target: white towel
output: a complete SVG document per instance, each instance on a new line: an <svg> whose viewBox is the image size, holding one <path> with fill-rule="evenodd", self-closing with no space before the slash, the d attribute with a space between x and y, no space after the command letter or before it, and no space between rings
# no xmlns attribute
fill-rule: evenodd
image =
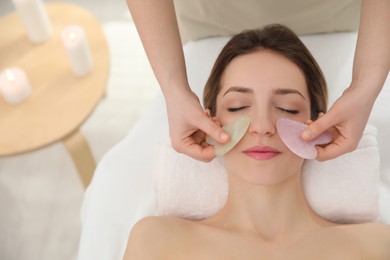
<svg viewBox="0 0 390 260"><path fill-rule="evenodd" d="M317 214L328 220L341 223L355 223L376 220L378 216L379 170L380 161L376 137L376 130L374 126L368 125L356 150L333 160L322 162L314 160L308 160L304 163L302 175L303 187L308 203ZM227 176L220 157L209 163L200 162L177 152L171 147L169 137L160 144L154 175L154 183L157 194L159 214L176 216L188 219L197 220L206 218L218 212L225 204L228 192Z"/></svg>

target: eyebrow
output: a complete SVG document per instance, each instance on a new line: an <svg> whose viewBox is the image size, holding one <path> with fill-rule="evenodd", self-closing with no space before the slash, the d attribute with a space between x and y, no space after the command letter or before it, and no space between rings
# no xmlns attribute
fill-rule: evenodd
<svg viewBox="0 0 390 260"><path fill-rule="evenodd" d="M306 99L305 98L302 93L301 94L298 90L289 88L277 88L272 91L274 95L279 95L296 94L300 96L304 99ZM254 93L253 89L239 86L233 86L229 88L223 95L224 97L227 93L232 92L237 92L247 94L252 94Z"/></svg>
<svg viewBox="0 0 390 260"><path fill-rule="evenodd" d="M275 95L283 95L292 94L296 94L300 96L305 100L305 99L304 95L297 90L296 89L286 88L277 88L279 89L274 89L273 92Z"/></svg>
<svg viewBox="0 0 390 260"><path fill-rule="evenodd" d="M254 93L253 89L248 88L239 86L233 86L229 88L223 95L224 97L227 93L232 92L236 92L248 94L247 93L253 94Z"/></svg>

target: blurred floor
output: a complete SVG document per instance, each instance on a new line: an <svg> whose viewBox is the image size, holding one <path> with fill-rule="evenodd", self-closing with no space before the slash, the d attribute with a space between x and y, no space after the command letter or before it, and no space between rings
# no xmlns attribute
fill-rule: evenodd
<svg viewBox="0 0 390 260"><path fill-rule="evenodd" d="M5 260L67 260L76 259L81 225L80 220L80 207L82 202L84 191L70 157L61 143L57 143L36 151L11 157L0 158L0 259ZM109 44L111 57L110 75L107 86L107 94L90 117L81 128L89 143L97 163L107 151L122 139L140 116L144 112L155 95L159 90L144 53L136 31L130 17L125 0L104 1L100 0L87 0L79 1L73 0L64 2L74 2L84 7L90 11L101 21ZM13 12L12 0L0 0L0 16Z"/></svg>

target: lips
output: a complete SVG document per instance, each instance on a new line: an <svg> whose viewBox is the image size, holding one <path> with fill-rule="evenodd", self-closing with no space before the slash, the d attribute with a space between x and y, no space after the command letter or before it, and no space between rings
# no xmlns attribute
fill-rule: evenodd
<svg viewBox="0 0 390 260"><path fill-rule="evenodd" d="M257 160L268 160L273 158L280 154L280 151L268 146L255 146L243 152L244 153L248 156Z"/></svg>

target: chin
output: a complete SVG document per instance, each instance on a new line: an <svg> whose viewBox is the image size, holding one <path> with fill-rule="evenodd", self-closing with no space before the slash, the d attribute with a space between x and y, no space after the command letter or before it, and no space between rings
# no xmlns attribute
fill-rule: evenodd
<svg viewBox="0 0 390 260"><path fill-rule="evenodd" d="M240 179L251 184L265 186L270 186L280 184L289 180L294 177L300 177L300 174L304 160L294 155L288 156L284 158L276 158L269 160L263 160L257 161L250 158L249 159L244 157L240 158L227 155L224 159L226 168L229 174L233 174Z"/></svg>

